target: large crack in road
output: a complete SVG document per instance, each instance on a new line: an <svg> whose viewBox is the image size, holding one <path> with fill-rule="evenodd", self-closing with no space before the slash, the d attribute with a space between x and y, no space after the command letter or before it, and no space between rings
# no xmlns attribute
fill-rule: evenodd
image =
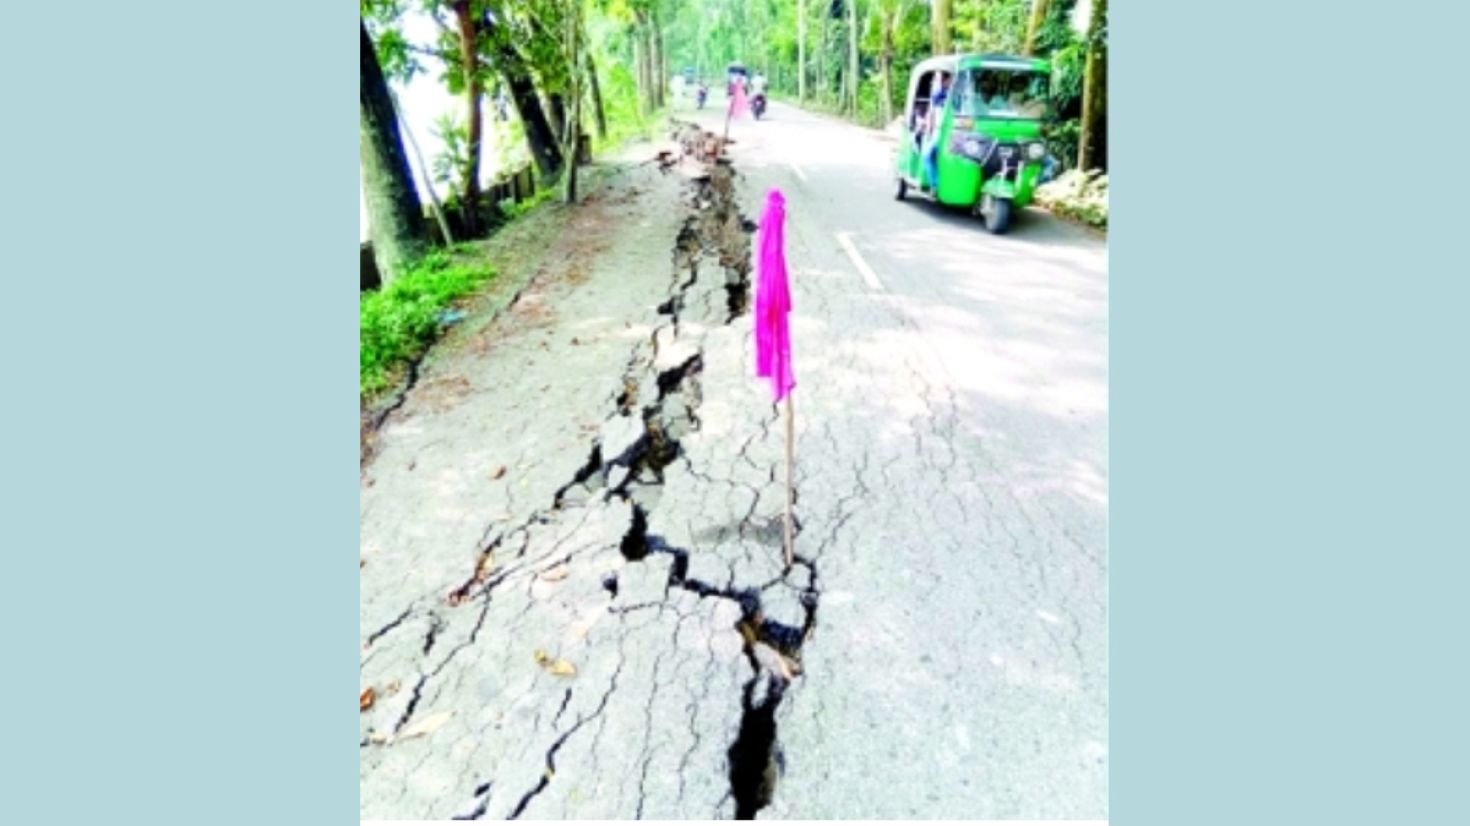
<svg viewBox="0 0 1470 826"><path fill-rule="evenodd" d="M551 528L593 503L625 503L631 516L617 547L626 562L638 565L657 555L669 562L662 600L606 607L623 621L634 610L665 607L676 590L739 606L736 624L750 672L738 697L740 722L726 751L729 792L737 819L751 819L774 798L783 760L775 714L802 671L802 649L815 630L821 594L815 558L796 555L794 565L763 581L741 581L732 562L730 578L722 583L690 575L690 562L700 549L677 546L649 528L668 483L666 471L682 459L693 479L704 479L685 454L681 441L700 430L707 331L747 317L751 284L751 233L755 227L737 208L734 170L720 157L689 182L685 195L688 213L673 243L673 273L668 296L656 309L666 320L630 351L612 408L588 446L586 462L553 494L551 503L510 528L489 531L467 578L447 594L445 601L458 611L477 605L480 613L468 636L419 677L392 733L401 733L414 717L430 683L463 651L475 644L498 585L570 562L578 550L562 552L560 539L549 551L531 556L531 532ZM517 818L555 781L556 755L577 733L602 714L617 688L624 661L620 651L619 666L596 708L557 736L544 755L545 770L531 787L511 792L517 802L507 816ZM427 623L421 651L427 658L444 632L444 621L434 607L412 606L368 637L366 649L415 618ZM802 611L799 623L769 616L762 597L774 587L794 590ZM469 808L455 819L476 819L485 815L498 781L477 776ZM675 137L686 149L709 144L713 135L679 123ZM753 489L754 497L736 532L742 537L763 531L753 520L761 490ZM752 439L768 437L771 421L760 421L761 432L746 439L738 460L756 465L747 452ZM618 573L603 576L602 585L612 603L619 602ZM369 734L362 746L384 743L386 736ZM574 693L568 689L556 717L559 721ZM640 779L639 817L643 807Z"/></svg>

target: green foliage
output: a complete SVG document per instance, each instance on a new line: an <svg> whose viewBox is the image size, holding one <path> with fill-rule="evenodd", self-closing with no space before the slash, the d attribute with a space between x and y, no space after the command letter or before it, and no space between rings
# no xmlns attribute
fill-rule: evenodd
<svg viewBox="0 0 1470 826"><path fill-rule="evenodd" d="M968 2L958 2L954 5L952 21L955 48L973 51L1018 53L1022 48L1029 19L1030 0L972 0Z"/></svg>
<svg viewBox="0 0 1470 826"><path fill-rule="evenodd" d="M391 81L406 83L419 73L424 71L422 64L418 61L408 42L397 28L384 28L376 38L375 46L385 77Z"/></svg>
<svg viewBox="0 0 1470 826"><path fill-rule="evenodd" d="M605 112L608 123L608 137L597 142L598 148L615 146L631 138L647 136L651 127L650 121L643 116L639 105L637 83L628 63L604 59L600 65L603 70L600 79Z"/></svg>
<svg viewBox="0 0 1470 826"><path fill-rule="evenodd" d="M430 254L384 289L363 294L360 300L360 395L370 398L388 389L411 361L421 355L437 336L441 326L438 319L439 313L495 276L493 270L482 264L457 263L446 252L435 252Z"/></svg>
<svg viewBox="0 0 1470 826"><path fill-rule="evenodd" d="M469 141L468 127L456 114L445 113L436 120L433 132L443 143L444 151L434 156L431 165L435 181L451 189L464 180L470 168Z"/></svg>
<svg viewBox="0 0 1470 826"><path fill-rule="evenodd" d="M508 222L514 220L527 214L542 204L555 198L556 190L549 186L538 190L531 196L521 202L517 203L510 199L503 200L497 206Z"/></svg>

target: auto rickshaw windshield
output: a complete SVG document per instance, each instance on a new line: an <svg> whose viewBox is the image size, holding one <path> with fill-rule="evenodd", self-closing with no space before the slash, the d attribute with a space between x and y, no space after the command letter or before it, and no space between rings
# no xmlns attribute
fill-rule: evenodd
<svg viewBox="0 0 1470 826"><path fill-rule="evenodd" d="M952 96L955 114L963 117L982 118L1038 119L1044 115L1048 89L1048 76L1035 71L982 67L961 71L953 87Z"/></svg>

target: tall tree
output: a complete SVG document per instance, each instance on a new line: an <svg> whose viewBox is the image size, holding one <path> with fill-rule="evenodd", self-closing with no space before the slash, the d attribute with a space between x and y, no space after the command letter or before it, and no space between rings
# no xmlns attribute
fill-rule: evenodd
<svg viewBox="0 0 1470 826"><path fill-rule="evenodd" d="M895 32L903 18L908 0L881 0L877 7L880 30L880 43L879 60L882 85L881 102L881 113L885 125L893 120L893 64L895 56Z"/></svg>
<svg viewBox="0 0 1470 826"><path fill-rule="evenodd" d="M818 99L824 99L830 80L827 69L828 35L830 16L830 7L827 12L821 15L822 21L817 49L817 85L816 92Z"/></svg>
<svg viewBox="0 0 1470 826"><path fill-rule="evenodd" d="M798 102L804 104L806 97L806 0L795 0L797 23L797 42L798 64L797 68L798 88Z"/></svg>
<svg viewBox="0 0 1470 826"><path fill-rule="evenodd" d="M522 124L527 146L543 179L551 180L559 174L563 161L557 134L553 130L536 88L531 68L531 62L516 44L516 34L505 24L509 16L504 0L492 8L488 4L480 19L481 29L485 34L486 48L492 64L510 92L511 101Z"/></svg>
<svg viewBox="0 0 1470 826"><path fill-rule="evenodd" d="M666 106L665 89L668 75L664 50L662 28L659 20L657 6L650 7L651 51L653 56L654 78L653 90L655 106L660 107Z"/></svg>
<svg viewBox="0 0 1470 826"><path fill-rule="evenodd" d="M476 18L472 10L470 0L454 0L451 5L458 32L468 124L467 157L462 185L462 212L468 232L473 236L479 234L479 213L481 204L479 176L482 150L483 121L481 104L483 89L480 67Z"/></svg>
<svg viewBox="0 0 1470 826"><path fill-rule="evenodd" d="M847 6L848 18L849 52L848 77L848 96L847 106L850 117L856 118L857 114L859 87L860 82L859 65L857 10L857 0L844 0Z"/></svg>
<svg viewBox="0 0 1470 826"><path fill-rule="evenodd" d="M606 139L607 135L607 119L595 62L589 42L584 31L582 36L583 42L588 45L582 50L585 57L585 71L590 93L599 138Z"/></svg>
<svg viewBox="0 0 1470 826"><path fill-rule="evenodd" d="M949 54L952 50L952 33L951 29L952 7L952 0L932 0L932 13L931 20L933 53L937 55Z"/></svg>
<svg viewBox="0 0 1470 826"><path fill-rule="evenodd" d="M1101 123L1104 115L1106 94L1105 83L1106 61L1106 0L1093 0L1087 36L1087 55L1085 64L1077 167L1085 171L1098 165L1102 138Z"/></svg>
<svg viewBox="0 0 1470 826"><path fill-rule="evenodd" d="M639 98L640 110L646 117L655 107L652 88L651 55L646 12L640 7L635 6L632 10L634 18L629 30L633 45L635 69Z"/></svg>
<svg viewBox="0 0 1470 826"><path fill-rule="evenodd" d="M568 93L570 108L563 145L563 156L566 160L563 178L563 202L575 203L577 199L578 169L578 150L581 134L580 122L582 73L576 70L581 62L579 37L581 26L581 0L567 0L567 11L565 23L566 33L566 55L570 87Z"/></svg>
<svg viewBox="0 0 1470 826"><path fill-rule="evenodd" d="M554 133L559 141L564 140L567 127L566 109L565 102L560 94L552 93L547 96L547 111L550 123Z"/></svg>
<svg viewBox="0 0 1470 826"><path fill-rule="evenodd" d="M426 223L403 146L396 113L375 49L364 22L360 18L360 150L363 186L375 263L385 286L404 272L409 265L426 251L429 243Z"/></svg>
<svg viewBox="0 0 1470 826"><path fill-rule="evenodd" d="M1045 19L1049 0L1032 0L1031 12L1022 51L1024 55L1030 56L1035 54L1037 36Z"/></svg>

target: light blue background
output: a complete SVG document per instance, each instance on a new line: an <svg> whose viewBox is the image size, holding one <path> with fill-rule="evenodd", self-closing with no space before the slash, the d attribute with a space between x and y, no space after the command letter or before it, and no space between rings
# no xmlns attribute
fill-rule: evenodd
<svg viewBox="0 0 1470 826"><path fill-rule="evenodd" d="M3 369L3 599L6 643L0 661L6 722L0 822L324 823L356 820L357 542L356 258L357 116L351 97L357 41L346 4L263 2L212 4L173 2L7 4L0 41L0 167L4 204L0 299Z"/></svg>
<svg viewBox="0 0 1470 826"><path fill-rule="evenodd" d="M1116 824L1437 823L1462 819L1466 766L1467 408L1465 74L1466 15L1458 4L1199 3L1123 0L1112 9L1111 457L1112 811ZM7 8L3 72L0 352L4 355L3 582L6 821L29 823L92 816L129 822L350 822L356 818L357 510L354 252L356 162L348 8L274 1L225 6L170 2Z"/></svg>
<svg viewBox="0 0 1470 826"><path fill-rule="evenodd" d="M1111 12L1110 468L1111 810L1117 824L1414 824L1467 822L1467 585L1470 442L1467 226L1465 5L1446 3L1122 1Z"/></svg>

